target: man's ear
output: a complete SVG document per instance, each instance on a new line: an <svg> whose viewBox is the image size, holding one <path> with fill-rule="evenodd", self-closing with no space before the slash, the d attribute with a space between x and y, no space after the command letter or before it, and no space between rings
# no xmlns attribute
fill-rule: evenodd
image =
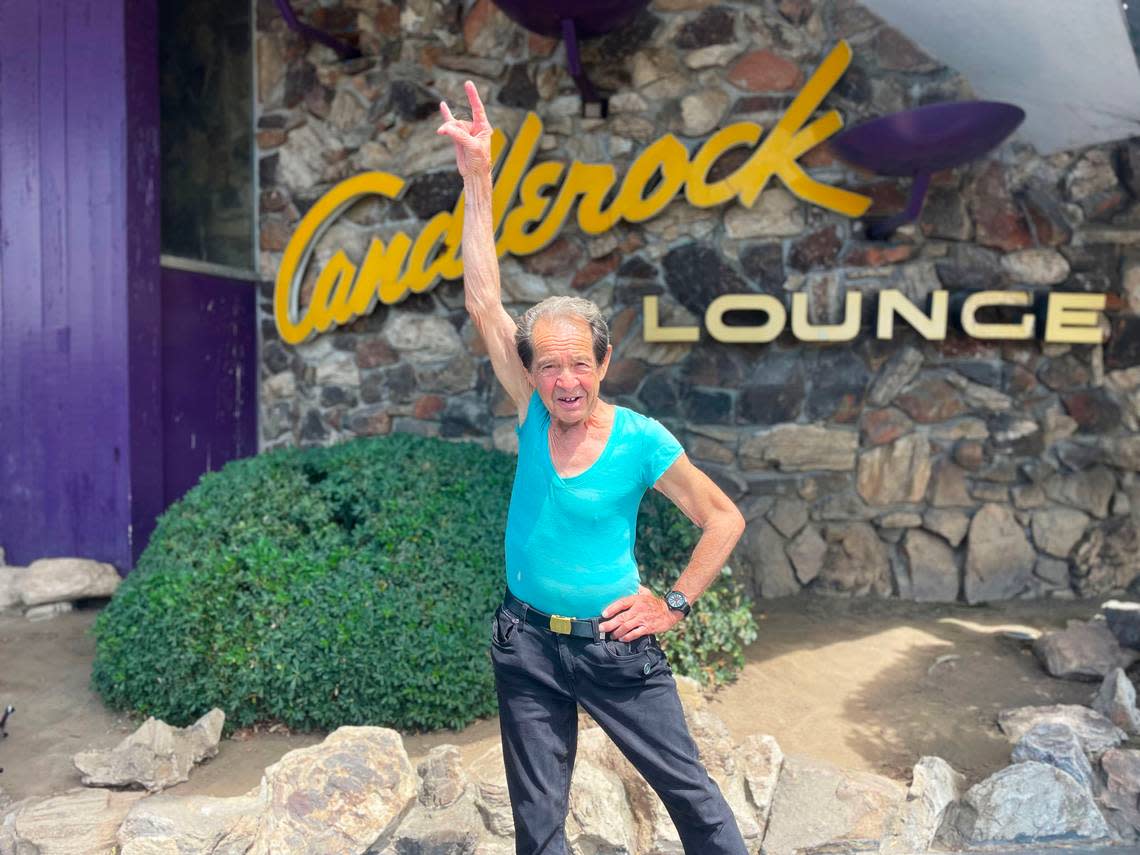
<svg viewBox="0 0 1140 855"><path fill-rule="evenodd" d="M599 370L599 382L603 379L608 369L613 349L613 345L611 344L607 346L607 351Z"/></svg>

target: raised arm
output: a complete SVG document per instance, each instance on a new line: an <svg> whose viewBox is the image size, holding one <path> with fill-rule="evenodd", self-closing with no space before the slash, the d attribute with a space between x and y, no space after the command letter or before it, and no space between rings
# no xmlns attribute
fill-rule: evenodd
<svg viewBox="0 0 1140 855"><path fill-rule="evenodd" d="M456 119L444 101L439 104L444 122L437 132L451 138L455 146L457 167L464 181L464 218L462 238L462 253L464 272L465 305L487 348L495 375L517 407L520 423L524 419L532 388L515 344L516 323L502 306L499 268L492 225L491 137L492 130L476 88L470 80L464 85L472 112L472 121Z"/></svg>

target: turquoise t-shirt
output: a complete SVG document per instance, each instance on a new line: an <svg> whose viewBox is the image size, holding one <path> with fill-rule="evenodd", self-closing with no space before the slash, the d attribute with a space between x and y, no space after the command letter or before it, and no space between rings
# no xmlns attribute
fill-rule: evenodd
<svg viewBox="0 0 1140 855"><path fill-rule="evenodd" d="M637 513L643 495L684 451L675 436L657 420L621 406L615 406L614 422L605 448L590 469L566 479L558 475L551 460L548 441L550 415L536 391L531 396L525 421L517 427L519 450L505 533L506 582L512 593L541 611L578 618L595 617L615 599L638 592L640 578L634 555Z"/></svg>

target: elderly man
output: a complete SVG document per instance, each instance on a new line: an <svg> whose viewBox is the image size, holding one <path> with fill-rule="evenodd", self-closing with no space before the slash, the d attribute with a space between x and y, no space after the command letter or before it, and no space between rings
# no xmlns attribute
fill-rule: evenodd
<svg viewBox="0 0 1140 855"><path fill-rule="evenodd" d="M495 375L518 408L519 452L505 535L506 590L491 622L491 656L496 680L504 757L519 855L564 855L567 851L564 828L577 736L578 704L591 715L661 798L677 829L687 855L746 855L747 850L727 801L702 764L684 718L675 682L656 635L674 628L717 575L744 529L744 519L730 499L687 458L679 442L657 420L602 400L599 389L613 353L607 325L596 305L579 297L551 297L530 308L517 324L501 304L497 254L492 229L491 128L474 84L465 83L473 120L457 120L443 101L440 133L452 138L466 193L462 242L466 306L487 347ZM687 567L664 599L640 584L634 553L635 523L641 498L650 486L667 495L703 532Z"/></svg>

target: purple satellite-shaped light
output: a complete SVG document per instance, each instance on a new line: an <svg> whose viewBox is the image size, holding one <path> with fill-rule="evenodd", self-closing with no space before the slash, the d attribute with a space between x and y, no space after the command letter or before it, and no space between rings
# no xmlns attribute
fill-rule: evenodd
<svg viewBox="0 0 1140 855"><path fill-rule="evenodd" d="M626 25L648 4L650 0L547 0L543 3L532 0L493 0L506 15L526 29L541 35L563 39L566 45L569 70L579 89L583 102L583 114L599 116L605 113L604 102L593 87L581 65L578 44L578 38L589 38L607 33Z"/></svg>
<svg viewBox="0 0 1140 855"><path fill-rule="evenodd" d="M869 240L887 239L899 226L918 219L932 173L961 165L980 156L995 147L1017 128L1025 118L1025 112L1015 105L990 101L966 101L932 104L874 119L855 126L832 139L829 144L838 156L852 164L879 174L914 178L908 205L903 212L887 217L866 220L864 234Z"/></svg>

